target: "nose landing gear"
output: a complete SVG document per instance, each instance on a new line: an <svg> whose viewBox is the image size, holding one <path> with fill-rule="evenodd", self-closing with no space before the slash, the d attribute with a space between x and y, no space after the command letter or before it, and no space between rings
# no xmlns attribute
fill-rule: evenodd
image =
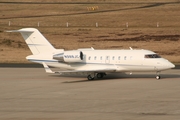
<svg viewBox="0 0 180 120"><path fill-rule="evenodd" d="M160 76L160 72L158 70L156 73L156 78L158 81L161 77Z"/></svg>
<svg viewBox="0 0 180 120"><path fill-rule="evenodd" d="M157 75L156 78L158 81L161 77Z"/></svg>

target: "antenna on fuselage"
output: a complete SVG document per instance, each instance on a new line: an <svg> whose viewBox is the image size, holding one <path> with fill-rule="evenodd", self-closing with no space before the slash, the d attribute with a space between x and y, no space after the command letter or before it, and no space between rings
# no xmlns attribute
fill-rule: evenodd
<svg viewBox="0 0 180 120"><path fill-rule="evenodd" d="M134 48L130 47L129 46L130 50L134 50L132 49Z"/></svg>
<svg viewBox="0 0 180 120"><path fill-rule="evenodd" d="M92 50L95 50L93 49L95 48L91 47Z"/></svg>

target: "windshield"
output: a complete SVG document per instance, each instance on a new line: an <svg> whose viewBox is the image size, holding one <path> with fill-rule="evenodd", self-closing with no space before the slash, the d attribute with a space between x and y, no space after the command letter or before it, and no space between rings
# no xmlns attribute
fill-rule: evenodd
<svg viewBox="0 0 180 120"><path fill-rule="evenodd" d="M162 57L156 54L148 54L144 56L146 57L144 58L160 58Z"/></svg>

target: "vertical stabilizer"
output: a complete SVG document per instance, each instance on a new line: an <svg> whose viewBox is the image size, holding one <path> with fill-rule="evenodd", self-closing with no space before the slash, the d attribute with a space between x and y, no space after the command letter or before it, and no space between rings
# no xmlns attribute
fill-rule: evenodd
<svg viewBox="0 0 180 120"><path fill-rule="evenodd" d="M24 28L19 30L7 31L10 32L20 32L26 43L34 56L35 55L42 53L46 53L54 51L55 49L49 42L37 29L33 28Z"/></svg>

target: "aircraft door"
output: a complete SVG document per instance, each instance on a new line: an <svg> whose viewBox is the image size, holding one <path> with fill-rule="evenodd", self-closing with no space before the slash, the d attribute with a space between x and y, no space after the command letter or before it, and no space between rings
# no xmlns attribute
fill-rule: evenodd
<svg viewBox="0 0 180 120"><path fill-rule="evenodd" d="M110 56L106 56L105 61L105 63L110 63Z"/></svg>

